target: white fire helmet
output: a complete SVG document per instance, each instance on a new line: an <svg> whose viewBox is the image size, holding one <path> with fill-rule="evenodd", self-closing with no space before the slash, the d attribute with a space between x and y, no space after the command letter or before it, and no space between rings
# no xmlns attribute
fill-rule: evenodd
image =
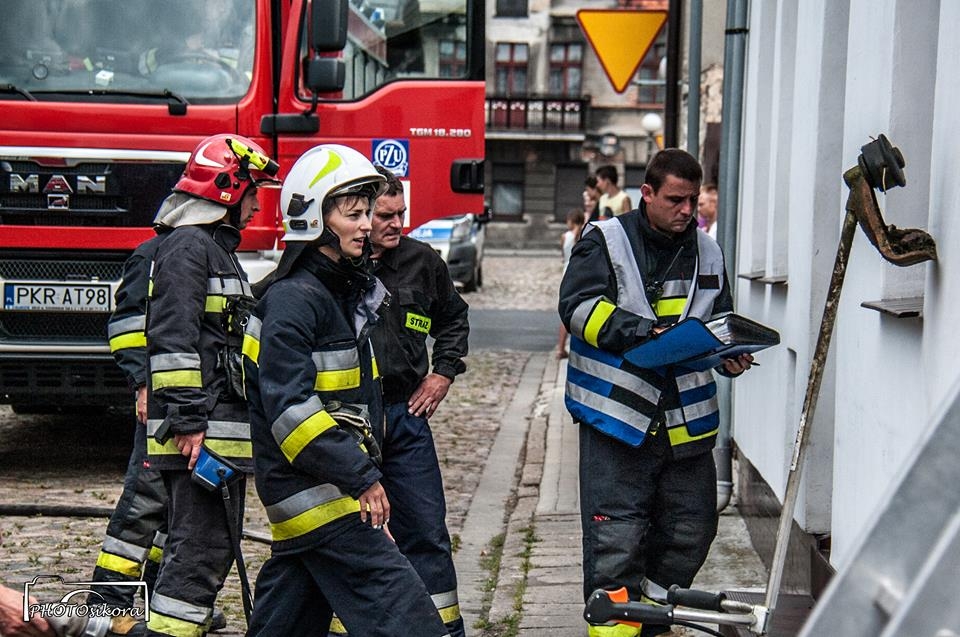
<svg viewBox="0 0 960 637"><path fill-rule="evenodd" d="M336 144L323 144L308 150L296 161L283 181L280 202L285 233L281 240L285 242L310 242L320 238L324 228L322 213L325 202L330 198L347 195L367 196L372 202L385 189L385 179L365 156L352 148Z"/></svg>

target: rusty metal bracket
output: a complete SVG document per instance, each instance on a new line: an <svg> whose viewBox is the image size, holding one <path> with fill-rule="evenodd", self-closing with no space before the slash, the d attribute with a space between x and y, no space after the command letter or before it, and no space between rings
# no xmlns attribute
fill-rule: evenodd
<svg viewBox="0 0 960 637"><path fill-rule="evenodd" d="M925 231L913 229L898 229L884 223L874 191L878 189L884 192L890 188L907 184L902 169L905 163L901 154L882 133L879 138L862 147L857 166L846 171L843 176L850 189L833 270L828 289L816 345L811 359L808 382L795 439L778 527L777 537L768 578L764 605L772 614L776 608L793 518L801 482L801 475L810 433L839 305L840 297L854 237L858 223L884 258L895 265L906 266L937 258L935 242Z"/></svg>
<svg viewBox="0 0 960 637"><path fill-rule="evenodd" d="M842 177L850 190L845 209L855 215L860 226L870 241L887 261L901 267L937 259L935 240L925 231L918 229L901 229L885 223L876 197L875 188L885 193L890 187L905 186L906 180L902 169L906 163L898 148L893 147L885 135L880 134L879 138L862 147L857 166L846 171Z"/></svg>

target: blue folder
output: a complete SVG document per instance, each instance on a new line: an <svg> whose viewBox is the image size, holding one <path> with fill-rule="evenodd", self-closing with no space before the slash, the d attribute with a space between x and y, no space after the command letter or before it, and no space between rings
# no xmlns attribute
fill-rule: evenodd
<svg viewBox="0 0 960 637"><path fill-rule="evenodd" d="M697 371L707 370L722 365L723 359L734 358L743 353L752 353L769 347L775 343L725 344L713 334L699 318L688 318L624 352L624 358L629 362L639 367L648 368L678 366Z"/></svg>

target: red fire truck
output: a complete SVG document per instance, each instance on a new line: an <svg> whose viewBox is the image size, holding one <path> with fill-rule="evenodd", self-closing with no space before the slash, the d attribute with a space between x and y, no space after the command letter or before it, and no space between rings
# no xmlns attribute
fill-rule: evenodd
<svg viewBox="0 0 960 637"><path fill-rule="evenodd" d="M281 176L300 154L317 143L334 142L352 146L401 177L408 189L411 228L435 217L483 211L483 2L458 0L4 0L0 32L0 291L0 401L21 412L89 406L128 405L131 397L106 345L106 325L124 260L137 245L152 234L151 225L158 206L178 178L193 146L208 135L230 131L255 140L281 164ZM263 210L244 232L242 261L252 281L258 280L275 265L279 220L277 191L262 191Z"/></svg>

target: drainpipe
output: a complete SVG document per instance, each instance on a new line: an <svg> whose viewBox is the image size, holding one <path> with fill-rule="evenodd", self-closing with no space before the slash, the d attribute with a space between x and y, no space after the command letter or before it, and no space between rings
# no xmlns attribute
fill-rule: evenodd
<svg viewBox="0 0 960 637"><path fill-rule="evenodd" d="M688 61L688 93L687 116L687 150L692 156L699 158L699 145L701 108L700 101L702 42L702 22L703 0L690 0L689 48Z"/></svg>
<svg viewBox="0 0 960 637"><path fill-rule="evenodd" d="M725 258L725 265L730 284L735 292L736 283L736 260L741 144L745 59L748 29L747 21L749 0L727 0L725 40L721 139L719 164L718 239ZM718 398L720 410L720 426L714 456L717 468L718 510L722 510L729 504L733 486L731 417L732 411L732 384L729 378L718 377Z"/></svg>
<svg viewBox="0 0 960 637"><path fill-rule="evenodd" d="M664 148L678 147L679 85L682 60L680 60L682 31L682 0L669 0L668 5L667 34L667 42L665 80L664 129Z"/></svg>

